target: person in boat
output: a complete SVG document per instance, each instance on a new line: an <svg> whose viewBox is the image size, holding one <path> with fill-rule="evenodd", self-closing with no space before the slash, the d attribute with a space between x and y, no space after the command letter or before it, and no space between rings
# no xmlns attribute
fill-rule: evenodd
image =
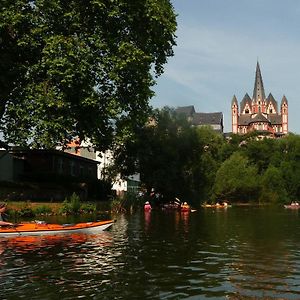
<svg viewBox="0 0 300 300"><path fill-rule="evenodd" d="M0 203L0 226L14 225L12 224L14 223L8 222L7 223L7 218L5 213L6 209L6 204L4 203Z"/></svg>
<svg viewBox="0 0 300 300"><path fill-rule="evenodd" d="M150 211L152 208L149 202L147 202L149 201L145 202L144 206L144 210L146 211Z"/></svg>
<svg viewBox="0 0 300 300"><path fill-rule="evenodd" d="M190 209L190 207L188 203L186 202L184 202L181 206L181 211L189 211Z"/></svg>
<svg viewBox="0 0 300 300"><path fill-rule="evenodd" d="M179 198L175 197L174 204L179 207L181 206L181 202Z"/></svg>

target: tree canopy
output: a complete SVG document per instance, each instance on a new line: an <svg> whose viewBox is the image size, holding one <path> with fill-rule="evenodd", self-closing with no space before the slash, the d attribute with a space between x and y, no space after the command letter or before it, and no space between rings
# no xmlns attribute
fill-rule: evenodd
<svg viewBox="0 0 300 300"><path fill-rule="evenodd" d="M256 166L249 163L248 159L239 152L234 152L231 157L224 161L220 168L218 170L216 174L214 189L214 192L217 198L223 200L239 200L239 201L256 199L259 185L257 170Z"/></svg>
<svg viewBox="0 0 300 300"><path fill-rule="evenodd" d="M148 190L153 187L157 191L163 194L167 202L175 196L195 204L205 202L214 202L227 200L231 202L287 203L300 198L300 184L299 180L300 172L300 136L290 134L279 139L261 138L257 132L245 135L232 135L226 138L221 134L205 126L195 127L185 118L180 117L173 108L165 108L154 111L152 119L137 131L134 139L130 138L116 148L115 154L116 170L125 177L136 172L140 173L142 183Z"/></svg>
<svg viewBox="0 0 300 300"><path fill-rule="evenodd" d="M187 119L175 113L173 109L166 107L164 109L154 111L153 116L150 121L143 127L139 129L134 139L127 139L127 141L114 151L115 155L115 166L118 172L125 176L135 172L140 173L141 181L148 190L152 188L164 195L165 200L167 201L176 197L190 201L196 202L211 195L211 189L214 183L214 177L219 165L218 158L219 152L219 148L223 143L223 139L221 135L216 133L210 128L206 127L200 128L192 126Z"/></svg>
<svg viewBox="0 0 300 300"><path fill-rule="evenodd" d="M173 7L169 0L72 0L68 1L56 0L3 0L1 4L0 17L0 122L5 141L20 145L51 148L59 144L64 145L76 136L83 140L88 138L97 149L106 149L111 142L114 136L129 134L136 127L144 123L149 109L149 100L153 94L151 88L155 82L155 78L162 74L164 65L169 57L173 55L173 48L175 44L176 18Z"/></svg>

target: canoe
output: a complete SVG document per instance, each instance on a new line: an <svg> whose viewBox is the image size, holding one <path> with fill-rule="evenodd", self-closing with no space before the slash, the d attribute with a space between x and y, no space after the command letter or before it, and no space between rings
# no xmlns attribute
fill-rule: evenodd
<svg viewBox="0 0 300 300"><path fill-rule="evenodd" d="M289 205L284 205L285 208L294 209L300 209L300 205L298 204L291 204Z"/></svg>
<svg viewBox="0 0 300 300"><path fill-rule="evenodd" d="M208 208L226 208L231 207L231 205L227 205L213 204L204 204L200 206L203 206L201 207Z"/></svg>
<svg viewBox="0 0 300 300"><path fill-rule="evenodd" d="M24 223L16 224L12 226L0 226L0 237L16 236L49 235L75 233L93 233L100 232L108 228L113 224L114 220L110 220L104 221L91 222L72 224L49 224L45 222L41 221L36 221L28 223Z"/></svg>
<svg viewBox="0 0 300 300"><path fill-rule="evenodd" d="M180 209L181 212L190 212L191 210L190 206L188 205L182 205Z"/></svg>

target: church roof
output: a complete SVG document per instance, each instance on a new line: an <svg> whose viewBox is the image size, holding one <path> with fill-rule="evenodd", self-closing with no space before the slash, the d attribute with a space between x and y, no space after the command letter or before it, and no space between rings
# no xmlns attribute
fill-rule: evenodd
<svg viewBox="0 0 300 300"><path fill-rule="evenodd" d="M194 107L192 104L191 106L177 107L175 111L175 112L179 114L183 114L187 117L192 117L194 115L195 111Z"/></svg>
<svg viewBox="0 0 300 300"><path fill-rule="evenodd" d="M242 125L246 126L250 123L251 117L251 115L247 114L243 115L240 115L238 123L240 123L237 125Z"/></svg>
<svg viewBox="0 0 300 300"><path fill-rule="evenodd" d="M282 124L282 120L281 115L276 115L278 114L274 115L270 114L269 117L268 117L271 123L271 124L275 125L276 124Z"/></svg>
<svg viewBox="0 0 300 300"><path fill-rule="evenodd" d="M253 93L253 98L256 102L258 99L263 100L265 99L265 95L263 83L262 77L259 64L257 61L256 72L255 79L255 83Z"/></svg>
<svg viewBox="0 0 300 300"><path fill-rule="evenodd" d="M238 102L236 97L234 94L231 104L233 107L233 104L236 104L237 106Z"/></svg>
<svg viewBox="0 0 300 300"><path fill-rule="evenodd" d="M253 119L252 117L249 123L254 123L259 122L270 123L270 122L262 113L258 113Z"/></svg>
<svg viewBox="0 0 300 300"><path fill-rule="evenodd" d="M277 113L278 109L277 102L274 98L272 94L270 93L267 98L267 106L269 103L273 103L272 104L274 107Z"/></svg>
<svg viewBox="0 0 300 300"><path fill-rule="evenodd" d="M240 104L241 106L240 108L241 112L243 111L247 103L248 103L251 108L251 99L249 95L247 94L249 93L246 93L243 99Z"/></svg>
<svg viewBox="0 0 300 300"><path fill-rule="evenodd" d="M223 119L223 115L222 112L215 112L213 113L195 113L193 117L193 122L192 120L193 125L206 125L221 124Z"/></svg>
<svg viewBox="0 0 300 300"><path fill-rule="evenodd" d="M267 119L262 113L258 113L253 119L252 116L253 115L248 114L240 115L238 125L245 126L249 125L251 123L261 122L266 123L277 124L281 124L281 116L279 115L269 115Z"/></svg>
<svg viewBox="0 0 300 300"><path fill-rule="evenodd" d="M286 96L284 95L281 102L281 106L283 103L287 103L288 102Z"/></svg>

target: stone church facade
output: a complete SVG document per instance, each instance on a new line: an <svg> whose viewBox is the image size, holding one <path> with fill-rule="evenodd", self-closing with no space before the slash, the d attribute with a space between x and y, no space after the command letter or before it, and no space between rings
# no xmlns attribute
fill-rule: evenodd
<svg viewBox="0 0 300 300"><path fill-rule="evenodd" d="M263 134L277 137L288 133L288 101L284 95L279 106L271 93L266 98L259 64L257 61L255 81L252 99L247 92L239 105L235 94L231 102L232 124L232 132L236 134L245 134L252 131L257 131Z"/></svg>

